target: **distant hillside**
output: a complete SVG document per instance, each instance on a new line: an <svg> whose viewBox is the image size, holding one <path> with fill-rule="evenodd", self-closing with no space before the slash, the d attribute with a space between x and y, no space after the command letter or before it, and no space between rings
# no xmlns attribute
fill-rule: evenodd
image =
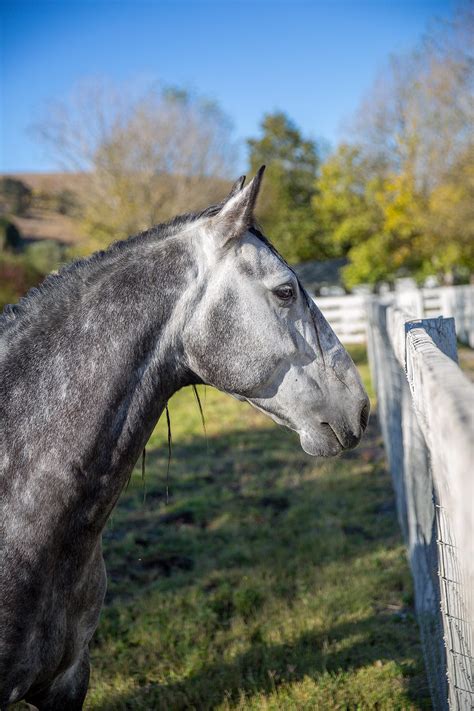
<svg viewBox="0 0 474 711"><path fill-rule="evenodd" d="M34 194L33 204L24 216L14 215L10 216L20 231L24 240L53 240L69 245L80 242L84 237L81 233L78 223L70 215L60 213L57 208L58 197L68 192L76 196L86 184L90 176L84 173L9 173L8 176L20 180L32 190ZM204 208L208 205L223 198L231 185L226 181L213 178L199 179L199 184L203 183L202 190L195 191L197 178L190 183L190 201L186 208L186 212ZM178 178L171 176L163 176L158 179L158 191L162 185L164 195L169 191L170 183Z"/></svg>
<svg viewBox="0 0 474 711"><path fill-rule="evenodd" d="M81 240L82 236L76 222L70 217L55 210L50 207L56 197L65 191L69 191L74 194L78 192L82 183L88 178L84 174L64 173L8 173L9 177L16 178L31 188L35 196L34 203L26 216L12 216L12 220L17 226L25 240L41 240L46 239L53 240L66 244L74 244Z"/></svg>
<svg viewBox="0 0 474 711"><path fill-rule="evenodd" d="M20 180L30 187L33 191L42 191L54 194L66 189L76 192L88 179L87 174L66 172L62 173L8 173L9 176Z"/></svg>

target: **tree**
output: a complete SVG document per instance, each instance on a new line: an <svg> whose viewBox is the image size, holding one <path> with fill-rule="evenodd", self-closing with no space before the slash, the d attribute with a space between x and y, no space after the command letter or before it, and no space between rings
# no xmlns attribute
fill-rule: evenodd
<svg viewBox="0 0 474 711"><path fill-rule="evenodd" d="M467 274L474 269L474 143L464 154L460 155L457 161L444 175L444 180L434 188L429 197L429 205L425 215L425 234L431 236L432 245L426 245L430 255L429 264L433 272L443 274L446 281L450 282L456 278L456 271L460 277L463 272Z"/></svg>
<svg viewBox="0 0 474 711"><path fill-rule="evenodd" d="M20 232L16 225L12 221L5 217L0 215L0 255L4 250L15 251L19 251L23 245L23 240Z"/></svg>
<svg viewBox="0 0 474 711"><path fill-rule="evenodd" d="M279 112L265 115L261 124L261 137L248 139L250 171L255 172L262 163L268 167L257 214L265 231L276 246L289 261L302 261L326 256L325 248L320 239L320 230L311 207L311 201L316 189L315 184L319 163L319 159L316 145L313 141L303 138L300 131L286 114Z"/></svg>
<svg viewBox="0 0 474 711"><path fill-rule="evenodd" d="M413 176L402 173L397 175L392 175L376 183L368 183L367 194L372 193L372 202L376 206L378 218L376 223L372 222L373 229L367 232L366 237L355 242L348 252L350 263L343 271L343 280L348 289L360 283L375 285L381 281L393 283L397 276L418 275L422 271L425 255L423 224L423 198L417 193Z"/></svg>
<svg viewBox="0 0 474 711"><path fill-rule="evenodd" d="M380 206L376 198L377 188L381 181L374 175L359 146L342 143L326 160L322 165L312 202L313 209L326 237L326 241L331 245L333 256L345 256L352 247L361 243L380 231L383 216Z"/></svg>
<svg viewBox="0 0 474 711"><path fill-rule="evenodd" d="M351 264L342 271L345 285L350 288L361 282L374 285L381 280L392 282L398 275L420 268L422 260L422 251L419 242L423 230L420 207L423 202L415 187L415 182L408 172L386 174L386 169L374 170L374 164L365 158L363 148L355 145L341 144L322 166L316 195L313 199L313 206L322 222L323 228L330 238L337 256L348 255Z"/></svg>
<svg viewBox="0 0 474 711"><path fill-rule="evenodd" d="M0 177L0 208L2 212L9 213L20 216L25 214L31 204L32 196L32 191L27 185L20 180L7 176Z"/></svg>
<svg viewBox="0 0 474 711"><path fill-rule="evenodd" d="M85 232L92 238L91 247L99 246L167 219L177 213L203 207L216 196L216 183L234 174L235 154L231 124L220 108L205 98L180 90L154 86L141 93L123 87L117 88L100 82L89 82L77 88L69 100L52 105L46 117L35 127L35 131L65 169L82 173L87 179L83 180L79 202L82 207L82 221Z"/></svg>
<svg viewBox="0 0 474 711"><path fill-rule="evenodd" d="M435 274L447 282L474 269L474 200L473 147L470 105L472 98L474 59L471 48L474 14L472 9L466 8L451 22L435 26L413 53L394 58L361 107L353 146L341 146L322 167L318 188L319 192L313 203L335 248L347 253L351 263L345 270L344 277L347 287L363 282L374 284L382 280L392 281L398 276L410 274L420 280L429 274Z"/></svg>
<svg viewBox="0 0 474 711"><path fill-rule="evenodd" d="M438 21L413 50L403 55L392 56L388 64L379 74L368 95L361 104L354 123L353 137L362 148L366 157L386 166L389 171L398 172L409 164L417 183L417 189L428 190L441 181L447 168L453 166L472 141L472 114L474 58L472 50L472 36L474 32L474 5L470 4L462 8L451 21Z"/></svg>

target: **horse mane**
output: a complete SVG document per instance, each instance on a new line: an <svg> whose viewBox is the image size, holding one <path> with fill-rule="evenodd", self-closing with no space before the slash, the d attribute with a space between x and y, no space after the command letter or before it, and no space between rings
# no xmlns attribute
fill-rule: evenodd
<svg viewBox="0 0 474 711"><path fill-rule="evenodd" d="M34 306L44 298L50 295L76 277L83 274L98 264L121 253L131 247L150 241L162 241L177 234L181 228L202 218L215 216L221 210L224 203L222 202L210 206L199 212L192 212L176 216L166 222L161 223L130 237L113 242L108 248L95 252L89 256L77 259L63 266L55 273L49 275L37 286L32 288L15 304L7 304L0 314L0 337L4 334L9 326L19 321L22 316L28 314Z"/></svg>

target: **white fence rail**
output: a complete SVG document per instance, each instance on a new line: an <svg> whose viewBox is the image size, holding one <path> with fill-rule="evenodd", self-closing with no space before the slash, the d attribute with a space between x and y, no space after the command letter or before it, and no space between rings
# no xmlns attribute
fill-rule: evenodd
<svg viewBox="0 0 474 711"><path fill-rule="evenodd" d="M362 343L366 341L367 337L367 297L360 295L343 295L345 296L327 297L319 297L315 298L315 302L339 338L344 343Z"/></svg>
<svg viewBox="0 0 474 711"><path fill-rule="evenodd" d="M473 461L474 389L456 364L456 339L453 318L415 319L397 306L373 301L368 308L368 336L369 356L378 402L378 412L396 495L399 521L407 543L414 582L416 609L434 709L468 711L474 708L473 670L474 662L473 622L474 618L473 588L474 582L474 488Z"/></svg>
<svg viewBox="0 0 474 711"><path fill-rule="evenodd" d="M455 318L457 336L460 341L474 348L474 285L443 287L428 289L413 289L387 294L383 300L397 305L411 313L414 317L429 318L441 315ZM332 297L318 297L314 300L338 336L343 343L362 343L367 341L367 309L373 297L358 295L347 295Z"/></svg>

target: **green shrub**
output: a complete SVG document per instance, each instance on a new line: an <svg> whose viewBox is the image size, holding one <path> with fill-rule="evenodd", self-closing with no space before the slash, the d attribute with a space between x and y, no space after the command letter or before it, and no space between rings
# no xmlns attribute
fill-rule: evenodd
<svg viewBox="0 0 474 711"><path fill-rule="evenodd" d="M16 303L21 296L25 295L28 290L42 281L44 275L27 262L22 255L16 255L6 252L0 252L0 311L7 304L12 303Z"/></svg>
<svg viewBox="0 0 474 711"><path fill-rule="evenodd" d="M32 268L38 272L45 275L58 269L64 257L64 250L58 243L52 240L43 240L32 243L25 249L25 259Z"/></svg>

